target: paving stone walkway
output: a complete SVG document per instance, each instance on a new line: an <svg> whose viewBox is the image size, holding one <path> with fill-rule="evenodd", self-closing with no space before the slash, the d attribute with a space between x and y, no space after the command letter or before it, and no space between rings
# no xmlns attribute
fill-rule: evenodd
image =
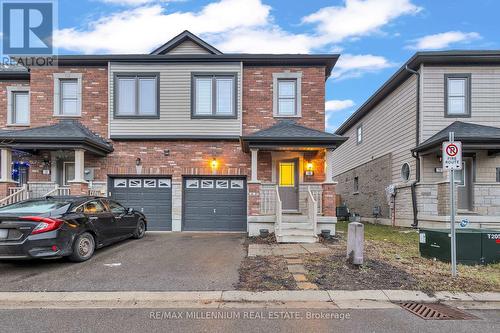
<svg viewBox="0 0 500 333"><path fill-rule="evenodd" d="M298 255L286 255L285 259L287 263L287 269L292 275L299 289L304 290L317 290L318 286L315 284L310 282L307 277L308 270L304 267L302 259L299 258Z"/></svg>
<svg viewBox="0 0 500 333"><path fill-rule="evenodd" d="M309 244L250 244L248 247L248 257L263 256L276 256L293 255L313 253L328 253L333 251L324 245L319 243L313 243Z"/></svg>
<svg viewBox="0 0 500 333"><path fill-rule="evenodd" d="M248 247L248 257L267 256L283 256L286 261L288 270L292 275L297 285L300 290L317 290L318 286L307 279L308 270L304 267L303 262L299 255L315 253L329 253L333 251L324 245L319 243L313 243L311 244L250 244Z"/></svg>

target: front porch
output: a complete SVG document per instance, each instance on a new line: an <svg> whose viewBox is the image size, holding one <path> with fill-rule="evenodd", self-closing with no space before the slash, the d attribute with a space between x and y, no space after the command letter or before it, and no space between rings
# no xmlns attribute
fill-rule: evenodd
<svg viewBox="0 0 500 333"><path fill-rule="evenodd" d="M335 224L337 220L335 216L335 185L333 181L332 160L332 152L344 138L331 134L307 128L290 121L281 121L276 125L242 138L243 150L251 153L251 176L248 183L248 231L250 236L259 235L261 229L266 229L275 233L278 242L296 242L309 243L316 242L320 233L325 232L335 233Z"/></svg>
<svg viewBox="0 0 500 333"><path fill-rule="evenodd" d="M420 226L437 227L449 226L450 202L450 173L441 169L441 143L446 140L449 132L454 132L457 141L462 141L463 147L463 169L455 172L455 193L458 221L465 219L469 221L468 227L479 228L500 228L500 129L493 127L468 123L456 122L420 145L413 151L418 152L421 166L421 180L416 186L416 192L418 200L418 218Z"/></svg>
<svg viewBox="0 0 500 333"><path fill-rule="evenodd" d="M47 196L76 195L104 195L105 185L93 181L93 168L86 168L86 159L94 159L103 157L114 150L112 146L79 123L72 120L63 120L57 124L48 126L21 130L4 132L0 134L2 142L0 160L0 206L14 203L22 200Z"/></svg>

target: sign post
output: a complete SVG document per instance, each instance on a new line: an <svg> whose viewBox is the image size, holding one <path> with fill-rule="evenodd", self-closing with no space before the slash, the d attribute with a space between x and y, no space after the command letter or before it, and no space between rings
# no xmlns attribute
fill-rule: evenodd
<svg viewBox="0 0 500 333"><path fill-rule="evenodd" d="M451 267L452 277L456 277L457 273L456 263L456 241L455 218L456 213L455 190L455 170L462 170L462 143L454 140L454 132L449 132L449 142L443 142L442 151L442 156L443 169L450 171L450 209L451 243Z"/></svg>

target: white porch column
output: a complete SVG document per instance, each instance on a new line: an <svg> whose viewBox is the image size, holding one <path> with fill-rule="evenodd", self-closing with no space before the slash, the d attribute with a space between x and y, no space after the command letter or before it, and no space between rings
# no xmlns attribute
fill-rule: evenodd
<svg viewBox="0 0 500 333"><path fill-rule="evenodd" d="M85 182L84 177L84 150L82 149L76 149L75 152L75 178L72 182L79 182L81 183Z"/></svg>
<svg viewBox="0 0 500 333"><path fill-rule="evenodd" d="M51 164L51 180L53 183L57 183L58 179L57 178L57 162L56 153L53 151L50 152Z"/></svg>
<svg viewBox="0 0 500 333"><path fill-rule="evenodd" d="M325 164L325 183L332 183L333 181L333 149L326 149Z"/></svg>
<svg viewBox="0 0 500 333"><path fill-rule="evenodd" d="M251 149L251 182L258 182L258 149Z"/></svg>
<svg viewBox="0 0 500 333"><path fill-rule="evenodd" d="M13 182L12 177L12 153L11 149L6 148L2 148L1 150L0 157L0 182Z"/></svg>

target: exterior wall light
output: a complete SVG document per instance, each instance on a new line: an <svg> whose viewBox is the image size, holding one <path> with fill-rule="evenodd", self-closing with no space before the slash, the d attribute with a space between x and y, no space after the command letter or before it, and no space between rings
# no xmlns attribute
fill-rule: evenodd
<svg viewBox="0 0 500 333"><path fill-rule="evenodd" d="M306 176L312 176L314 175L313 168L313 163L309 162L306 165L306 173L305 171Z"/></svg>
<svg viewBox="0 0 500 333"><path fill-rule="evenodd" d="M212 169L216 169L218 165L218 162L216 158L214 157L212 161L211 160L211 165Z"/></svg>

